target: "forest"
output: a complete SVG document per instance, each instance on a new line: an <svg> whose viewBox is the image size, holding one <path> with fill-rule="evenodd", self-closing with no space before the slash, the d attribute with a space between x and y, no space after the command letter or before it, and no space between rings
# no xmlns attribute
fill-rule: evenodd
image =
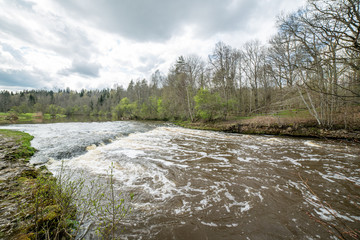
<svg viewBox="0 0 360 240"><path fill-rule="evenodd" d="M218 42L206 59L194 55L178 57L166 74L158 71L152 74L151 79L132 80L128 86L117 86L111 89L74 91L70 89L44 90L26 90L19 92L0 91L0 112L15 114L40 112L48 114L54 117L58 114L64 115L105 116L117 120L126 119L208 121L236 119L257 114L272 114L285 110L306 110L311 118L321 127L329 128L340 124L346 128L352 124L352 119L360 117L360 23L359 0L310 0L305 7L288 15L279 16L277 22L278 31L267 43L263 44L257 40L250 41L241 46L230 46L223 42Z"/></svg>

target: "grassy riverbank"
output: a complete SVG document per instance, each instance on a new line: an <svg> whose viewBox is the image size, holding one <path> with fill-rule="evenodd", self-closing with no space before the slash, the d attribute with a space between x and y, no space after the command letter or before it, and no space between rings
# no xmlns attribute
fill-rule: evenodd
<svg viewBox="0 0 360 240"><path fill-rule="evenodd" d="M219 131L235 133L248 134L280 135L284 136L303 137L325 138L336 139L344 139L357 142L360 142L360 119L356 119L347 126L340 124L335 124L332 128L328 128L319 126L315 119L313 119L305 113L291 111L291 112L269 115L265 115L242 118L224 121L211 121L213 122L199 121L194 122L186 121L178 121L174 123L177 125L188 128Z"/></svg>
<svg viewBox="0 0 360 240"><path fill-rule="evenodd" d="M28 159L34 154L35 149L31 147L30 142L33 137L26 133L7 130L0 130L0 217L0 239L59 239L63 236L66 236L66 232L71 228L75 218L75 209L65 213L56 200L53 190L55 180L49 172L45 169L36 169L28 164Z"/></svg>
<svg viewBox="0 0 360 240"><path fill-rule="evenodd" d="M34 137L26 133L22 132L7 130L0 129L0 136L2 139L2 144L3 144L0 148L0 152L1 150L3 155L4 154L5 159L3 160L24 161L28 161L31 156L35 153L35 149L31 146L30 142L33 138Z"/></svg>
<svg viewBox="0 0 360 240"><path fill-rule="evenodd" d="M4 113L0 112L0 125L15 124L27 124L46 123L69 122L93 122L110 121L115 120L110 116L98 116L100 115L93 116L78 114L80 115L70 115L70 116L62 114L51 115L49 114L44 114L40 112L36 113L23 113L19 114L10 112Z"/></svg>
<svg viewBox="0 0 360 240"><path fill-rule="evenodd" d="M352 141L360 142L360 113L356 112L345 116L340 114L334 118L334 121L330 127L319 126L318 122L310 115L308 110L304 109L292 109L275 112L272 114L262 114L244 117L232 116L227 117L230 120L218 120L208 121L200 120L192 122L190 121L175 121L174 123L183 127L196 129L220 131L245 134L255 134L278 135L298 137L308 137L338 139L346 139ZM90 116L78 115L68 118L64 115L49 116L51 114L29 113L17 115L11 115L11 113L0 113L0 124L18 123L63 122L94 121L110 121L113 119Z"/></svg>
<svg viewBox="0 0 360 240"><path fill-rule="evenodd" d="M101 184L98 179L90 180L85 184L85 177L81 174L73 179L74 173L62 166L58 175L54 177L44 166L38 169L30 165L28 159L37 151L29 145L33 137L26 133L0 129L0 239L8 240L17 239L44 239L48 240L71 239L82 239L88 231L105 238L109 236L114 237L120 235L117 231L121 226L121 219L131 212L130 202L133 198L132 194L128 197L129 201L125 201L123 194L115 194L112 170L113 165L110 169L110 173L105 176ZM92 223L85 226L85 221Z"/></svg>
<svg viewBox="0 0 360 240"><path fill-rule="evenodd" d="M0 124L8 124L20 122L23 123L30 123L35 122L33 123L47 121L54 119L62 119L67 117L66 115L62 114L58 114L54 115L39 113L26 113L4 112L0 112Z"/></svg>

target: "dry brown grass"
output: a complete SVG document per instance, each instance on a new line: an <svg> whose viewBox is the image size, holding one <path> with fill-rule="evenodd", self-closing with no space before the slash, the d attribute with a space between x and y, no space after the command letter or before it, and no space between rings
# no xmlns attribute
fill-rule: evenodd
<svg viewBox="0 0 360 240"><path fill-rule="evenodd" d="M300 114L282 115L273 115L257 116L247 119L243 119L239 121L240 124L254 126L268 126L266 127L275 126L290 126L319 127L316 119L309 114L304 114L303 110ZM333 114L331 123L328 127L332 129L344 129L360 131L360 107L352 107L344 108L337 112Z"/></svg>
<svg viewBox="0 0 360 240"><path fill-rule="evenodd" d="M246 124L256 126L275 126L294 125L311 125L316 124L315 120L311 118L303 117L287 117L267 116L257 116L253 118L241 120L241 124Z"/></svg>

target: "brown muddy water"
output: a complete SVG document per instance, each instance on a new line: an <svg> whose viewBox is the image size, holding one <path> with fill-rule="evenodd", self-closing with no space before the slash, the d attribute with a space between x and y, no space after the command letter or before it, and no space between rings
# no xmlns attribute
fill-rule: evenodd
<svg viewBox="0 0 360 240"><path fill-rule="evenodd" d="M360 228L360 145L346 142L265 136L245 135L186 129L167 124L157 124L137 122L106 122L102 123L71 123L16 125L5 126L8 128L25 131L35 136L32 145L40 150L31 161L35 163L45 163L52 172L58 171L61 160L71 169L85 172L89 177L102 176L107 172L112 162L115 166L114 173L118 190L124 193L134 192L135 197L132 203L133 212L121 222L126 228L120 236L123 239L324 239L337 239L328 233L325 227L309 217L309 213L319 220L332 224L344 223L351 228ZM93 233L88 233L87 239L96 238ZM326 205L320 203L326 203L332 208L331 213Z"/></svg>

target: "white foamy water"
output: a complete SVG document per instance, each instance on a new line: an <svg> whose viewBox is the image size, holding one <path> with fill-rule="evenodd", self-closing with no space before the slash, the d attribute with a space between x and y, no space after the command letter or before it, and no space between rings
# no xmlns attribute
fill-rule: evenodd
<svg viewBox="0 0 360 240"><path fill-rule="evenodd" d="M360 145L330 141L307 140L266 136L254 136L185 129L174 126L136 122L109 122L107 123L78 123L34 125L13 125L7 127L26 131L35 136L33 143L40 150L32 160L34 162L46 162L49 169L54 172L58 171L63 160L65 167L86 174L87 178L104 177L109 171L110 165L114 166L113 172L117 187L123 193L131 192L135 193L134 210L127 220L127 228L122 236L129 239L291 239L327 238L331 237L324 228L309 218L306 212L310 212L321 219L334 223L332 215L318 202L324 200L334 208L341 219L355 225L360 217L357 206L360 189ZM312 188L308 189L299 176Z"/></svg>

